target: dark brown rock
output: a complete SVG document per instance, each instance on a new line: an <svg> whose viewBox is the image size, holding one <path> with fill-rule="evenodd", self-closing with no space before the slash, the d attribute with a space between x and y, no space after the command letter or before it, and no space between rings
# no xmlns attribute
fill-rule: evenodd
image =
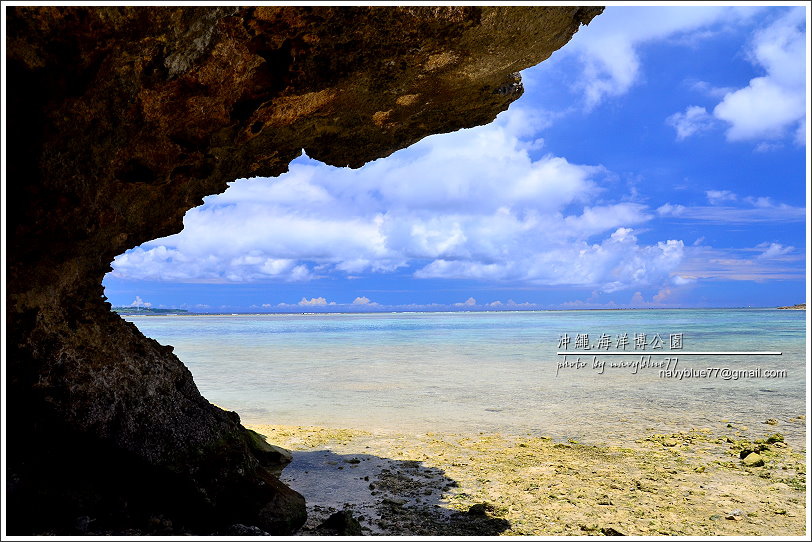
<svg viewBox="0 0 812 542"><path fill-rule="evenodd" d="M362 535L362 528L359 522L352 514L349 510L337 511L331 515L323 522L318 527L332 535L343 536L358 536Z"/></svg>
<svg viewBox="0 0 812 542"><path fill-rule="evenodd" d="M249 429L245 429L245 434L251 453L259 460L260 464L274 474L280 476L281 472L292 460L292 455L290 451L268 443L265 436Z"/></svg>
<svg viewBox="0 0 812 542"><path fill-rule="evenodd" d="M88 516L97 532L149 532L149 518L165 517L175 532L211 532L239 522L277 535L294 531L304 520L304 501L270 474L236 416L211 405L199 393L188 370L172 352L111 312L100 283L115 256L148 240L181 231L183 213L238 177L279 175L304 148L310 156L333 165L357 167L432 134L487 123L522 93L517 71L544 60L603 9L595 7L342 7L94 7L11 7L7 11L8 380L8 533L70 532L77 517Z"/></svg>

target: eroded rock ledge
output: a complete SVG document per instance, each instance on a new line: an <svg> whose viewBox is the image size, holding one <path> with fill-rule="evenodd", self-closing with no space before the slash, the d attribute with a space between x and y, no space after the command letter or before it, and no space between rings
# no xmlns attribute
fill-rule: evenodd
<svg viewBox="0 0 812 542"><path fill-rule="evenodd" d="M8 137L8 368L8 533L209 533L235 523L254 525L274 534L293 532L304 520L304 499L278 481L262 446L240 425L238 415L214 407L200 395L188 370L171 352L111 312L100 283L115 256L146 241L181 231L183 213L239 177L280 175L300 152L332 165L357 167L432 134L487 123L522 94L518 71L546 59L603 8L585 7L238 8L16 7L7 11Z"/></svg>

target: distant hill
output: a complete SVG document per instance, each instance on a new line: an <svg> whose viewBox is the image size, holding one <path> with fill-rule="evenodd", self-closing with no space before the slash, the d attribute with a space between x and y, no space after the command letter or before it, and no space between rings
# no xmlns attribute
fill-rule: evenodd
<svg viewBox="0 0 812 542"><path fill-rule="evenodd" d="M806 310L806 306L804 302L803 304L798 304L791 306L787 306L777 307L778 309L793 310Z"/></svg>
<svg viewBox="0 0 812 542"><path fill-rule="evenodd" d="M178 309L165 309L141 307L113 307L112 310L120 314L143 314L147 315L152 314L177 314L188 313L188 310Z"/></svg>

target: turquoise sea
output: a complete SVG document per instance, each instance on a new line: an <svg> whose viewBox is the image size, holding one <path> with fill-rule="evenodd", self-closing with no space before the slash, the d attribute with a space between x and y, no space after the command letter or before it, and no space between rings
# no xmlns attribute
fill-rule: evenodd
<svg viewBox="0 0 812 542"><path fill-rule="evenodd" d="M806 381L805 311L761 309L685 310L666 310L330 314L127 316L148 336L175 347L175 353L188 365L202 394L213 403L240 413L243 422L325 426L410 432L492 432L545 435L558 439L601 442L694 428L716 428L731 423L759 434L779 429L795 445L803 446L805 423L787 421L805 413ZM782 355L686 355L695 352L778 352ZM772 418L781 422L775 427L762 423ZM649 358L641 355L644 335ZM669 362L674 372L660 374Z"/></svg>

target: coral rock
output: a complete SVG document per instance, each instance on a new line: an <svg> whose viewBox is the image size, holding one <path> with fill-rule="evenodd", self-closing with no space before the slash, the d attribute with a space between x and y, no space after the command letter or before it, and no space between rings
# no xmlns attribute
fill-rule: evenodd
<svg viewBox="0 0 812 542"><path fill-rule="evenodd" d="M71 532L76 517L92 517L97 532L147 532L150 517L167 517L176 533L209 533L241 523L275 534L292 533L304 520L304 499L278 481L259 459L237 418L201 397L189 371L172 352L111 312L100 285L115 256L146 241L181 231L183 214L239 177L280 175L301 152L331 165L356 167L434 134L487 123L522 94L518 71L544 60L603 9L594 7L29 7L7 9L8 379L8 532L14 535Z"/></svg>

